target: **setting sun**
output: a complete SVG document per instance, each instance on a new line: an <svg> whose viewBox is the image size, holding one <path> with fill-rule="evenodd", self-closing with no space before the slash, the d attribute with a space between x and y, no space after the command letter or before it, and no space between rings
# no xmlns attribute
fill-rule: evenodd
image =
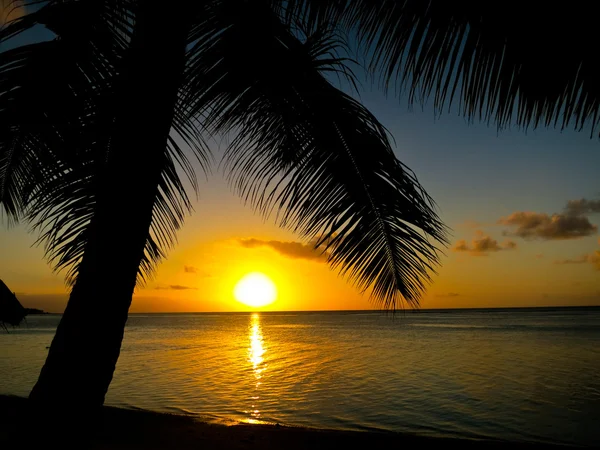
<svg viewBox="0 0 600 450"><path fill-rule="evenodd" d="M277 296L277 290L275 285L270 278L263 274L258 272L254 272L246 275L237 283L234 289L234 295L237 301L251 307L262 307L274 302Z"/></svg>

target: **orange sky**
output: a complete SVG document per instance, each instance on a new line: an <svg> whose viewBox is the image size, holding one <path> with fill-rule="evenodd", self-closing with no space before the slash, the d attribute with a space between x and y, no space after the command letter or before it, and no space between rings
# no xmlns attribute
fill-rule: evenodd
<svg viewBox="0 0 600 450"><path fill-rule="evenodd" d="M414 170L420 181L438 204L440 217L451 229L451 244L442 260L442 266L422 302L424 308L537 306L554 305L600 305L600 244L597 237L600 220L600 189L597 172L600 162L598 141L585 132L550 130L523 131L516 129L501 132L482 124L466 124L463 119L450 115L435 120L431 110L410 112L395 100L367 91L362 99L396 139L395 150L398 158ZM238 311L248 309L233 299L234 284L247 272L260 271L272 278L279 290L279 298L267 310L366 309L376 307L328 268L327 264L306 249L294 234L256 216L231 192L219 172L200 180L199 200L194 203L195 211L178 235L179 242L159 268L154 279L136 291L131 311ZM32 247L37 237L21 226L11 229L0 227L0 278L14 291L25 306L61 312L66 302L66 291L62 274L54 274L43 258L43 247Z"/></svg>
<svg viewBox="0 0 600 450"><path fill-rule="evenodd" d="M330 269L323 259L299 242L293 234L257 217L223 186L217 175L203 184L205 190L195 207L196 211L179 234L179 243L158 270L154 279L145 286L138 288L131 308L131 312L246 311L252 309L234 300L233 286L246 273L256 271L264 273L274 281L278 289L278 299L264 310L370 309L374 307L366 295L362 295ZM573 242L580 246L583 240L594 251L600 248L596 235L574 240L537 241L501 236L508 226L496 223L484 224L466 220L461 223L453 223L453 242L443 258L443 264L422 302L423 308L533 306L556 305L600 305L600 288L598 266L591 257L582 261ZM62 311L66 297L62 274L54 274L42 258L43 252L40 247L31 247L35 237L20 227L0 231L0 276L28 307L38 307L55 312ZM496 243L488 234L498 237Z"/></svg>
<svg viewBox="0 0 600 450"><path fill-rule="evenodd" d="M360 100L390 132L397 157L415 172L421 183L438 204L440 217L451 229L451 244L442 258L442 264L421 304L425 308L538 306L565 305L600 305L600 243L598 239L600 220L600 186L598 182L600 151L597 135L590 139L589 131L508 128L500 132L492 125L467 122L453 111L438 118L428 106L408 110L406 99L383 95L369 80L362 80ZM259 218L243 205L217 173L200 182L199 200L194 204L195 211L178 235L179 242L148 284L137 288L131 311L237 311L249 309L233 298L233 286L245 273L259 271L272 278L280 294L268 310L369 309L375 306L337 275L295 235ZM2 227L4 217L0 214L0 278L14 291L25 306L61 313L66 303L67 293L62 274L55 274L43 259L43 248L34 246L37 235L27 233L26 225L10 229ZM220 142L211 142L217 161L225 148L227 139ZM38 26L27 39L49 39ZM0 24L7 18L6 0L0 0ZM23 13L17 8L10 17Z"/></svg>

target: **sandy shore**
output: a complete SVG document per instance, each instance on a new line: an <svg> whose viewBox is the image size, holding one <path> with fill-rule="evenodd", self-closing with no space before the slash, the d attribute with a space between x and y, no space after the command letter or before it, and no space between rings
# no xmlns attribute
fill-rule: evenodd
<svg viewBox="0 0 600 450"><path fill-rule="evenodd" d="M511 442L434 438L395 433L337 431L266 425L253 425L243 424L230 426L204 423L189 417L107 407L96 418L83 418L79 414L75 422L69 419L54 423L46 428L34 425L29 420L27 399L0 395L0 448L37 448L57 444L63 448L118 449L240 449L273 450L277 449L296 450L305 449L314 450L338 448L379 449L442 447L501 449L538 449L547 448L563 449L567 447L530 444L516 444ZM50 419L49 413L43 416Z"/></svg>

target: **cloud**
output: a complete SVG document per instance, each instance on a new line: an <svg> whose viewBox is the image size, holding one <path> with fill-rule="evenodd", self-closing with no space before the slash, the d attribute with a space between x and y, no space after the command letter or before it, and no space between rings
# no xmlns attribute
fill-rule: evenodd
<svg viewBox="0 0 600 450"><path fill-rule="evenodd" d="M22 1L4 0L0 0L0 27L4 26L7 23L12 20L19 18L25 14L25 7Z"/></svg>
<svg viewBox="0 0 600 450"><path fill-rule="evenodd" d="M499 220L499 224L515 227L515 231L505 231L504 235L521 237L527 239L560 240L575 239L597 234L598 227L590 222L588 215L600 212L600 200L589 200L583 199L568 201L562 213L549 214L526 211L515 212L510 215Z"/></svg>
<svg viewBox="0 0 600 450"><path fill-rule="evenodd" d="M588 263L592 265L595 269L600 271L600 250L597 250L592 253L582 255L576 258L570 259L555 260L554 263L559 265L568 264L583 264ZM597 243L600 244L600 238Z"/></svg>
<svg viewBox="0 0 600 450"><path fill-rule="evenodd" d="M585 254L573 259L569 259L557 260L553 262L556 264L562 265L565 264L585 264L590 263L595 269L600 271L600 251L596 251L589 254Z"/></svg>
<svg viewBox="0 0 600 450"><path fill-rule="evenodd" d="M467 240L459 240L453 248L453 250L458 252L465 251L470 251L470 249L466 241Z"/></svg>
<svg viewBox="0 0 600 450"><path fill-rule="evenodd" d="M597 233L598 227L592 224L587 217L562 214L554 214L550 216L544 213L526 212L515 212L508 216L500 219L498 223L505 225L517 227L514 232L503 232L508 236L517 236L522 238L531 239L557 240L574 239L589 236Z"/></svg>
<svg viewBox="0 0 600 450"><path fill-rule="evenodd" d="M237 243L246 248L269 247L282 255L292 258L309 260L323 262L327 261L328 253L314 248L314 244L308 244L308 245L293 241L288 242L273 240L268 241L252 238L247 239L239 239Z"/></svg>
<svg viewBox="0 0 600 450"><path fill-rule="evenodd" d="M184 265L184 273L196 275L196 276L204 278L210 278L212 277L211 273L208 272L191 265Z"/></svg>
<svg viewBox="0 0 600 450"><path fill-rule="evenodd" d="M588 255L583 255L581 256L573 259L569 259L555 260L554 263L557 264L561 265L566 264L583 264L588 262Z"/></svg>
<svg viewBox="0 0 600 450"><path fill-rule="evenodd" d="M588 215L594 213L600 213L600 200L588 200L584 198L577 200L569 200L565 209L566 214L568 214L577 216L582 215Z"/></svg>
<svg viewBox="0 0 600 450"><path fill-rule="evenodd" d="M465 240L459 240L453 248L452 250L458 252L468 252L473 255L482 256L486 255L491 252L496 252L504 250L513 250L517 248L517 244L513 240L508 240L500 244L490 236L484 234L480 229L475 232L477 236L472 240L470 244Z"/></svg>
<svg viewBox="0 0 600 450"><path fill-rule="evenodd" d="M590 254L589 254L587 258L589 263L592 264L595 269L600 271L600 251L596 251Z"/></svg>
<svg viewBox="0 0 600 450"><path fill-rule="evenodd" d="M170 285L166 287L156 287L155 290L196 290L197 288L181 285Z"/></svg>
<svg viewBox="0 0 600 450"><path fill-rule="evenodd" d="M461 295L459 293L449 292L450 293L442 294L437 294L436 297L447 298L457 297Z"/></svg>

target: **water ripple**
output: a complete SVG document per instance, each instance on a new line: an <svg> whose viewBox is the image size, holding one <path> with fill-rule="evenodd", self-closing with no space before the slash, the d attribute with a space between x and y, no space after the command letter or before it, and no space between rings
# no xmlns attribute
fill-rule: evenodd
<svg viewBox="0 0 600 450"><path fill-rule="evenodd" d="M600 310L502 311L467 311L409 314L395 320L376 314L323 313L315 314L132 315L128 323L121 356L107 399L108 404L191 415L210 421L268 423L344 429L416 432L429 435L477 437L587 445L600 444L597 422L600 410ZM39 373L58 320L57 316L32 317L28 326L0 336L0 393L27 395Z"/></svg>

